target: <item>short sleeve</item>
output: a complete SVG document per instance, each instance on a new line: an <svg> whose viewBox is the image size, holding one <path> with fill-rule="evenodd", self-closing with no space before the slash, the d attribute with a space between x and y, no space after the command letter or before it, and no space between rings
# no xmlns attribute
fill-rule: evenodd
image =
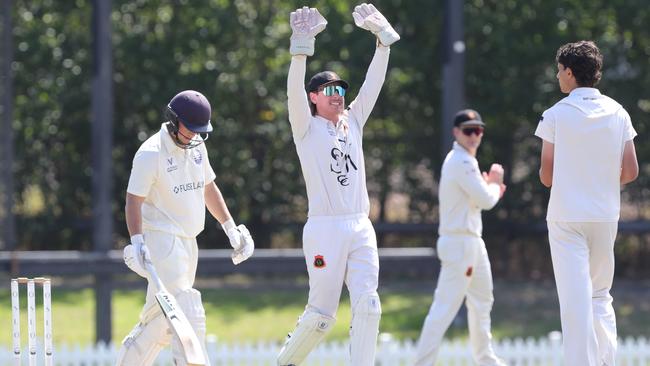
<svg viewBox="0 0 650 366"><path fill-rule="evenodd" d="M552 113L548 110L543 113L541 117L534 135L544 140L551 143L555 143L555 120Z"/></svg>
<svg viewBox="0 0 650 366"><path fill-rule="evenodd" d="M133 163L128 185L127 192L134 195L142 197L147 197L151 188L155 181L158 165L158 155L156 152L148 151L138 151L133 159Z"/></svg>
<svg viewBox="0 0 650 366"><path fill-rule="evenodd" d="M623 132L624 142L625 142L629 141L633 139L637 136L637 133L634 128L632 124L631 119L627 111L623 110L621 117L622 118L622 122L624 125L624 134Z"/></svg>
<svg viewBox="0 0 650 366"><path fill-rule="evenodd" d="M204 172L205 182L206 185L213 181L216 177L216 175L211 166L206 148L203 145L203 154L204 152L206 158L203 161Z"/></svg>

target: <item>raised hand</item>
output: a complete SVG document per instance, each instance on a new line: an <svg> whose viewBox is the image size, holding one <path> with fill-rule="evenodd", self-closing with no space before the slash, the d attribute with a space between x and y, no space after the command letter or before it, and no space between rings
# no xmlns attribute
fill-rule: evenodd
<svg viewBox="0 0 650 366"><path fill-rule="evenodd" d="M292 35L290 41L290 53L293 55L303 55L312 56L314 52L315 36L324 30L327 24L325 19L316 8L310 8L306 6L290 13L290 24L292 31Z"/></svg>
<svg viewBox="0 0 650 366"><path fill-rule="evenodd" d="M381 44L385 46L389 46L400 39L400 37L383 15L371 4L363 3L357 6L356 6L352 14L356 25L361 28L370 31L375 34Z"/></svg>

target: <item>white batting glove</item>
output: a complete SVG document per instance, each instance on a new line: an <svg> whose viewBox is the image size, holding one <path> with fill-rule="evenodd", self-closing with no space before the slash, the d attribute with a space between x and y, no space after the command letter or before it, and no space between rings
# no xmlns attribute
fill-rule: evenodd
<svg viewBox="0 0 650 366"><path fill-rule="evenodd" d="M357 6L356 6L352 14L356 25L361 28L372 32L377 38L380 43L385 46L389 46L400 39L400 37L383 15L371 4L363 3Z"/></svg>
<svg viewBox="0 0 650 366"><path fill-rule="evenodd" d="M123 255L124 255L124 260L126 265L135 272L144 277L147 277L141 273L146 273L144 264L145 260L151 261L150 253L147 247L144 242L144 238L142 234L136 234L131 237L131 245L125 247ZM131 247L131 250L126 248Z"/></svg>
<svg viewBox="0 0 650 366"><path fill-rule="evenodd" d="M134 246L130 244L125 246L123 252L123 257L124 261L128 268L142 277L146 277L147 271L141 266L136 258Z"/></svg>
<svg viewBox="0 0 650 366"><path fill-rule="evenodd" d="M229 239L230 243L234 250L231 256L232 261L236 265L244 261L253 255L254 247L254 242L248 229L243 225L235 226L234 220L230 219L223 223L222 227Z"/></svg>
<svg viewBox="0 0 650 366"><path fill-rule="evenodd" d="M241 247L233 252L231 258L234 264L236 265L246 260L251 257L254 251L254 242L252 237L248 229L243 225L239 225L238 228L241 234Z"/></svg>
<svg viewBox="0 0 650 366"><path fill-rule="evenodd" d="M305 6L290 13L290 24L292 31L292 35L290 39L290 51L291 55L303 55L310 56L314 55L315 36L324 30L327 24L326 20L319 12L316 8L310 8Z"/></svg>

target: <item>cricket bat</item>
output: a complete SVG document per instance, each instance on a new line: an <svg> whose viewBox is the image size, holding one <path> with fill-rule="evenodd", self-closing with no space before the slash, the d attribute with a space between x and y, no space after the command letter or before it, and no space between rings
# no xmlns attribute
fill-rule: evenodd
<svg viewBox="0 0 650 366"><path fill-rule="evenodd" d="M206 362L203 351L202 345L187 318L178 305L174 296L169 293L158 276L154 266L147 258L144 263L146 269L157 288L157 292L155 297L174 335L179 339L183 349L184 356L188 366L205 366Z"/></svg>

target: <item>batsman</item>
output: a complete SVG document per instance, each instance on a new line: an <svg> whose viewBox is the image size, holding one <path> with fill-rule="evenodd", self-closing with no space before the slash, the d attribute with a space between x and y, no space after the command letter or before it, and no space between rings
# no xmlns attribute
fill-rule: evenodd
<svg viewBox="0 0 650 366"><path fill-rule="evenodd" d="M377 336L381 312L380 300L377 292L379 264L375 232L369 219L369 200L366 185L364 157L362 147L363 129L378 97L384 81L390 52L389 46L400 38L385 18L373 5L362 4L354 8L353 17L356 25L373 33L377 37L376 49L363 83L354 101L346 108L345 99L349 84L332 71L319 72L311 78L305 91L306 58L314 54L315 36L325 29L327 22L317 9L304 7L290 14L290 24L292 31L290 51L292 55L287 84L289 121L306 185L309 206L308 219L303 232L303 249L308 270L310 290L306 308L278 356L278 365L300 365L310 352L326 335L334 325L343 283L348 287L352 310L350 353L352 366L374 366Z"/></svg>
<svg viewBox="0 0 650 366"><path fill-rule="evenodd" d="M155 298L158 289L143 264L151 262L167 290L175 298L201 343L207 366L209 362L205 348L206 320L200 292L193 288L198 260L198 250L196 237L204 228L206 207L221 224L234 250L232 260L236 265L249 258L254 251L254 241L244 225L236 225L215 182L216 175L210 165L204 142L213 128L211 124L211 105L204 95L196 91L186 90L173 97L166 108L167 122L163 123L160 130L144 142L135 154L126 196L126 220L132 243L124 248L124 261L129 268L149 281L145 303L138 323L123 341L118 357L117 366L145 366L153 364L160 350L171 343L175 365L188 365L178 336L173 336Z"/></svg>

